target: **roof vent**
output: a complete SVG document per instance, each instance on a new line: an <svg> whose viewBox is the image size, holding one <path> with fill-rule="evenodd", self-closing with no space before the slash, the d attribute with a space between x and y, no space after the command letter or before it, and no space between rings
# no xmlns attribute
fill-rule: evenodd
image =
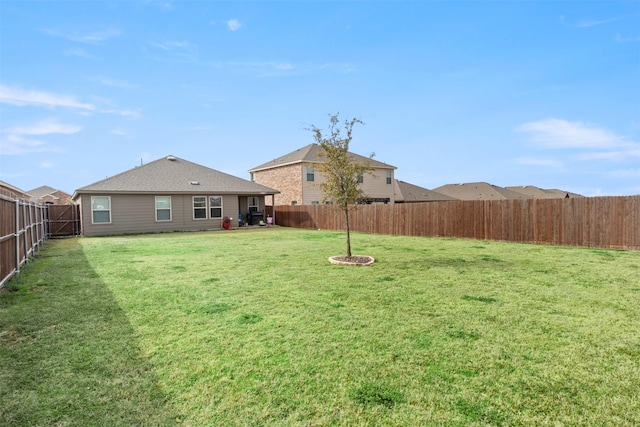
<svg viewBox="0 0 640 427"><path fill-rule="evenodd" d="M190 181L189 183L192 185L200 185L200 182L198 181Z"/></svg>
<svg viewBox="0 0 640 427"><path fill-rule="evenodd" d="M170 155L166 157L167 160L171 161L175 161L178 159L174 156Z"/></svg>

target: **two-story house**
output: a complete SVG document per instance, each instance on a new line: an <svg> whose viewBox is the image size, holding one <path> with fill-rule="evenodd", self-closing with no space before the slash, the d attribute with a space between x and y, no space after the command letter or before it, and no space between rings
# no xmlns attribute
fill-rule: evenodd
<svg viewBox="0 0 640 427"><path fill-rule="evenodd" d="M275 197L274 204L279 205L303 205L318 204L322 202L323 196L320 185L323 181L322 173L318 171L316 166L324 160L317 154L323 149L317 144L313 143L249 170L251 181L280 191ZM396 167L382 162L349 152L349 156L357 161L367 162L373 170L359 177L363 192L368 196L367 203L394 203L395 199L394 193L395 185L394 171Z"/></svg>

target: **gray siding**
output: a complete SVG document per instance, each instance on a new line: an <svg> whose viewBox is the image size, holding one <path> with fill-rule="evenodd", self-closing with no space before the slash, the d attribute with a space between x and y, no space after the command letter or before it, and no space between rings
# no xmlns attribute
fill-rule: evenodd
<svg viewBox="0 0 640 427"><path fill-rule="evenodd" d="M222 219L193 219L193 195L171 195L171 221L156 221L155 194L143 195L115 194L111 195L111 224L92 224L91 199L91 194L82 194L79 198L82 219L83 235L88 236L136 233L182 231L192 231L216 229L222 228ZM239 211L239 201L237 195L223 195L223 217L227 216L233 219L232 226L237 227L237 218ZM260 195L261 205L264 205L264 197ZM106 196L104 193L99 196Z"/></svg>

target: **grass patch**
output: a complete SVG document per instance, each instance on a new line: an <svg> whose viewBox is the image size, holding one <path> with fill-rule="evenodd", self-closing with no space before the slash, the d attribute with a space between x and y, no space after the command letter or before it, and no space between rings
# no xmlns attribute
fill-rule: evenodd
<svg viewBox="0 0 640 427"><path fill-rule="evenodd" d="M276 227L226 232L188 233L50 240L9 284L11 289L0 294L0 425L24 426L51 425L113 426L204 425L380 425L391 426L574 425L640 425L640 364L640 283L639 278L640 252L515 244L499 242L352 234L354 253L365 253L377 259L367 270L329 264L327 259L344 251L344 233Z"/></svg>
<svg viewBox="0 0 640 427"><path fill-rule="evenodd" d="M494 303L498 301L497 299L492 297L476 296L463 295L461 298L464 300L471 301L476 301L486 303Z"/></svg>
<svg viewBox="0 0 640 427"><path fill-rule="evenodd" d="M350 397L357 403L361 405L380 405L388 407L405 402L406 400L405 396L396 388L390 385L383 383L376 383L366 382L361 385L350 393Z"/></svg>

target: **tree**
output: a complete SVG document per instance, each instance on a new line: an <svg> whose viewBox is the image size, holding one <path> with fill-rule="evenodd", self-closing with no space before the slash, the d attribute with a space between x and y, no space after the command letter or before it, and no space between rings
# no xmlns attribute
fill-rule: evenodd
<svg viewBox="0 0 640 427"><path fill-rule="evenodd" d="M366 197L360 186L359 177L365 173L373 170L367 162L361 162L348 154L349 146L352 139L352 132L355 124L364 124L361 120L354 118L344 121L344 135L341 128L338 114L330 115L330 123L326 137L321 130L314 126L310 128L317 143L321 148L319 155L321 162L317 168L324 175L324 181L320 185L323 195L323 201L329 201L344 212L346 227L346 241L347 257L352 257L351 250L349 212ZM373 158L374 154L370 155L369 159Z"/></svg>

